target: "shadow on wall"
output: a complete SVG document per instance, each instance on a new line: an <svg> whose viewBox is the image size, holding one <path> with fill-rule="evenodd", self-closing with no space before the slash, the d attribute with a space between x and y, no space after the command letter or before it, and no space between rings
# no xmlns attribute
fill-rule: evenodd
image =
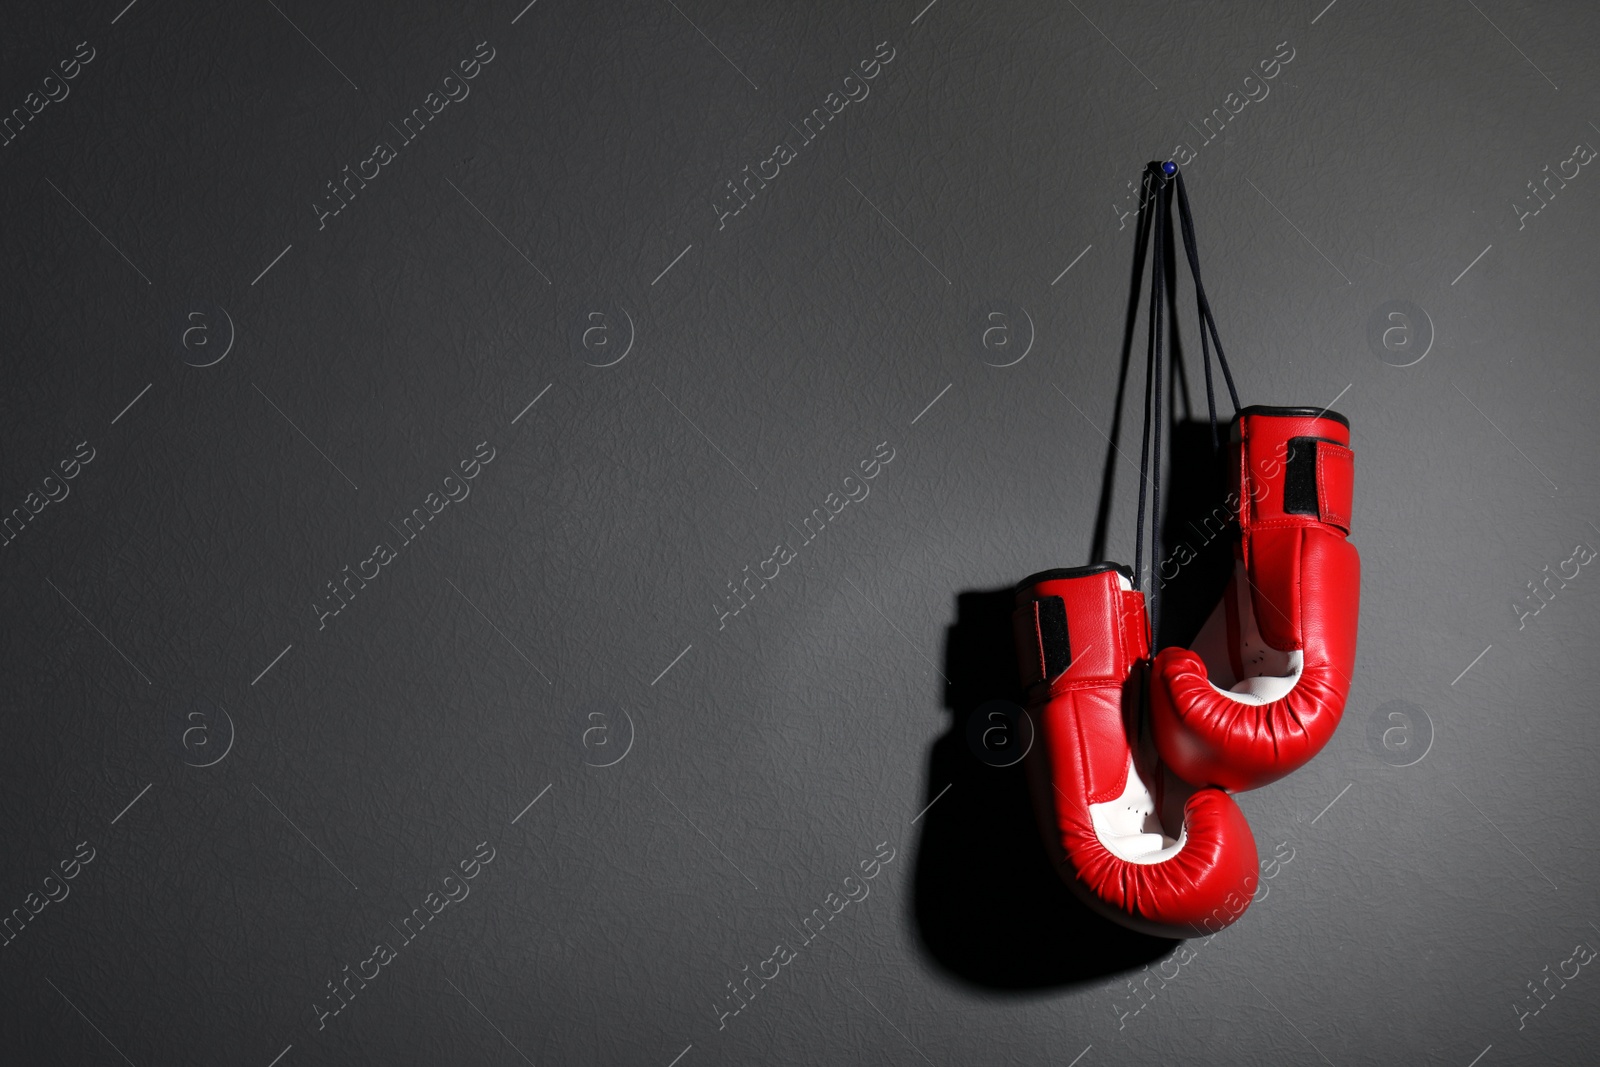
<svg viewBox="0 0 1600 1067"><path fill-rule="evenodd" d="M949 783L949 792L924 815L914 883L914 918L924 951L947 973L984 988L1020 990L1068 987L1139 968L1171 952L1178 943L1132 932L1090 911L1071 892L1052 868L1039 832L1023 766L993 767L979 759L967 743L967 721L980 706L993 698L1021 702L1011 630L1012 590L961 592L956 623L948 630L945 660L947 707L954 713L951 727L931 748L927 804Z"/></svg>
<svg viewBox="0 0 1600 1067"><path fill-rule="evenodd" d="M1159 585L1159 630L1157 647L1189 646L1221 598L1233 573L1236 535L1231 524L1221 460L1213 456L1210 422L1202 409L1199 418L1180 421L1165 431L1172 444L1162 488L1162 543L1152 579ZM1231 416L1219 411L1219 431L1225 451Z"/></svg>

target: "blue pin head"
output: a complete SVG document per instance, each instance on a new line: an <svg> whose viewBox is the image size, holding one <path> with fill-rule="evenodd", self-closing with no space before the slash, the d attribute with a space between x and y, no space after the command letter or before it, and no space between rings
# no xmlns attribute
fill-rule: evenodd
<svg viewBox="0 0 1600 1067"><path fill-rule="evenodd" d="M1161 171L1165 176L1170 177L1174 176L1178 170L1178 165L1174 162L1169 160L1161 164Z"/></svg>

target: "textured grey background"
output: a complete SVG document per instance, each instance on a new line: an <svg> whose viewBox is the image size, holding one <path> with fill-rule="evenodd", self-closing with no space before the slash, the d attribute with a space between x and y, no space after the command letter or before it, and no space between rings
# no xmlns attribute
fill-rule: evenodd
<svg viewBox="0 0 1600 1067"><path fill-rule="evenodd" d="M1594 808L1596 574L1584 568L1533 616L1530 586L1599 542L1594 316L1599 180L1573 146L1600 145L1596 16L1590 5L1464 2L767 4L664 0L333 7L295 0L9 5L0 53L3 113L56 93L1 150L0 511L44 505L3 549L3 909L39 910L0 949L0 1059L13 1064L770 1063L1568 1063L1592 1059L1600 977L1565 960L1600 941ZM1271 877L1240 925L1186 953L1087 920L1044 867L1015 771L985 767L966 745L966 719L983 700L1010 695L993 594L1038 568L1086 563L1105 471L1132 262L1131 181L1182 143L1215 307L1248 403L1336 405L1352 419L1359 465L1354 533L1365 567L1360 656L1344 725L1319 760L1243 801ZM313 204L483 41L494 59L323 229ZM314 605L483 441L496 458L324 628ZM736 216L724 183L759 165L882 42L893 60ZM495 857L410 945L394 927L485 841ZM886 441L894 457L812 544L794 529ZM809 946L795 928L883 844L895 856ZM1211 141L1195 130L1283 41L1294 57ZM720 629L722 593L789 539L798 557ZM1109 555L1132 556L1132 474L1115 461ZM397 953L337 1016L329 987L381 942ZM729 985L762 969L779 941L799 951L737 1016ZM1368 340L1373 314L1395 299L1416 305L1382 344ZM94 56L70 82L43 82L85 40ZM90 463L45 482L85 441Z"/></svg>

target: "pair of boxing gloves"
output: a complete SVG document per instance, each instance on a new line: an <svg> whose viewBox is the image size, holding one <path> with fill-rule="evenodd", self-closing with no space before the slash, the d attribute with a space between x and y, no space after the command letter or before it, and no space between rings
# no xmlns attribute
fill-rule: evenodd
<svg viewBox="0 0 1600 1067"><path fill-rule="evenodd" d="M1347 419L1337 413L1309 408L1247 407L1233 420L1226 449L1236 529L1234 577L1190 648L1165 648L1152 657L1144 594L1133 587L1131 570L1112 563L1035 574L1017 586L1014 619L1021 674L1038 737L1026 760L1045 840L1069 886L1091 907L1125 926L1158 936L1184 938L1217 931L1240 918L1256 891L1259 876L1255 838L1231 793L1263 786L1300 768L1326 745L1342 716L1356 653L1360 558L1348 540L1354 469Z"/></svg>

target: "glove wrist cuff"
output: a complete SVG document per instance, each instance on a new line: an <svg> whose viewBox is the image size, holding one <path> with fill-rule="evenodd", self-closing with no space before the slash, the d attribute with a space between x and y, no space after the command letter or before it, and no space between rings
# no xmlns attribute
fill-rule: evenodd
<svg viewBox="0 0 1600 1067"><path fill-rule="evenodd" d="M1143 594L1132 589L1126 568L1108 563L1087 568L1040 572L1017 586L1013 622L1022 686L1031 693L1041 686L1051 693L1093 682L1123 683L1134 664L1149 657L1149 634Z"/></svg>
<svg viewBox="0 0 1600 1067"><path fill-rule="evenodd" d="M1241 531L1246 544L1254 528L1323 525L1348 535L1350 529L1355 456L1349 446L1349 429L1345 418L1336 413L1294 408L1247 408L1235 422L1231 444L1236 474L1236 503Z"/></svg>

